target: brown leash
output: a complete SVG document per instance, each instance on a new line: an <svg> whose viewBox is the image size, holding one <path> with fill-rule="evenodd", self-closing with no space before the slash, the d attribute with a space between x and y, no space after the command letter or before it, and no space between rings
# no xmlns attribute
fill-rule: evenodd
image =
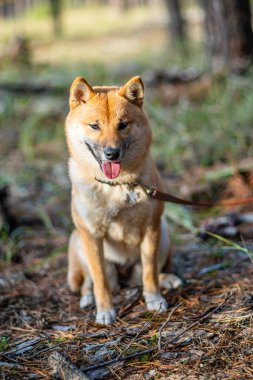
<svg viewBox="0 0 253 380"><path fill-rule="evenodd" d="M233 206L245 204L253 203L253 197L250 197L240 200L220 202L196 202L183 199L180 198L172 195L168 193L165 193L160 191L155 188L140 184L139 184L145 191L148 195L149 197L166 202L184 205L198 206L203 207L225 206Z"/></svg>
<svg viewBox="0 0 253 380"><path fill-rule="evenodd" d="M125 184L114 182L108 181L104 181L97 178L94 178L99 182L110 186L127 185L130 189L134 189L136 187L141 187L146 193L150 198L162 201L176 204L185 205L204 207L227 206L234 206L253 203L253 197L249 197L241 200L230 201L218 202L198 202L186 200L175 196L168 193L162 192L156 188L145 185L137 181L132 183L123 183Z"/></svg>

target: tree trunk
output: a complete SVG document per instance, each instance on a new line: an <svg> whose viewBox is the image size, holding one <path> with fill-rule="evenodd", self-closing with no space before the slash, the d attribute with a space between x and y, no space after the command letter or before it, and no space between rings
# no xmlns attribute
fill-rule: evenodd
<svg viewBox="0 0 253 380"><path fill-rule="evenodd" d="M128 9L129 5L129 0L109 0L109 4L113 7L120 13L122 13Z"/></svg>
<svg viewBox="0 0 253 380"><path fill-rule="evenodd" d="M168 10L170 22L169 21L170 33L172 42L179 42L184 40L185 36L184 20L183 19L181 9L181 0L165 0L165 3Z"/></svg>
<svg viewBox="0 0 253 380"><path fill-rule="evenodd" d="M253 37L251 25L251 12L249 0L202 0L202 4L205 12L206 46L209 64L210 68L215 71L227 68L234 72L243 70L252 62L253 52Z"/></svg>
<svg viewBox="0 0 253 380"><path fill-rule="evenodd" d="M62 0L50 0L51 15L52 15L54 26L54 32L56 36L60 36L62 33L62 26L61 22L62 10Z"/></svg>
<svg viewBox="0 0 253 380"><path fill-rule="evenodd" d="M15 16L15 8L14 1L11 1L3 0L2 3L3 16L6 18L10 18Z"/></svg>

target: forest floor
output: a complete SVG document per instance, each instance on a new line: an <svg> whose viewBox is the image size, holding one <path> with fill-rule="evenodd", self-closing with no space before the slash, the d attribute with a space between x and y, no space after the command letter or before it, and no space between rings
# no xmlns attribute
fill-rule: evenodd
<svg viewBox="0 0 253 380"><path fill-rule="evenodd" d="M36 180L17 192L10 198L8 206L17 219L22 216L24 225L14 229L11 235L2 236L0 290L0 349L1 379L51 379L56 378L50 365L50 355L58 352L66 355L69 361L84 372L89 379L252 379L253 375L253 287L252 283L253 267L249 255L217 242L200 240L192 233L181 232L174 247L173 268L183 281L183 286L179 289L163 293L169 305L168 313L160 315L147 312L141 293L141 289L125 287L112 297L118 313L117 321L112 326L99 326L94 323L95 309L83 310L79 309L79 295L71 293L66 284L67 258L67 240L71 229L69 211L69 185L63 172L52 165L51 169L39 173ZM239 234L243 234L249 253L252 245L253 225L240 225ZM85 368L118 358L117 363L87 372ZM138 354L133 359L124 361L118 355L125 356L130 354ZM57 177L58 191L49 184ZM72 377L63 373L59 377L67 380Z"/></svg>

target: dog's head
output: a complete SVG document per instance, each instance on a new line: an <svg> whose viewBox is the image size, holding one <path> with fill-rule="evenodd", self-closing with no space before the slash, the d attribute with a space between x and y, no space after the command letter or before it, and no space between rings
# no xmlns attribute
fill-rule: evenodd
<svg viewBox="0 0 253 380"><path fill-rule="evenodd" d="M83 77L77 77L71 86L69 103L70 105L70 111L66 121L66 132L69 149L72 156L78 161L86 164L94 174L111 179L117 178L120 174L138 170L147 154L151 140L151 132L148 124L148 120L142 108L144 97L144 86L140 77L135 77L131 79L122 87L91 87Z"/></svg>

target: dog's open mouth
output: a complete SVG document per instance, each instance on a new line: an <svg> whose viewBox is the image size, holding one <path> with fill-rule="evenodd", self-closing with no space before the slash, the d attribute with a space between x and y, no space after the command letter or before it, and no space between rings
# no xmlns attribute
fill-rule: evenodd
<svg viewBox="0 0 253 380"><path fill-rule="evenodd" d="M121 163L119 162L105 161L103 162L102 163L102 169L105 176L110 179L114 179L118 177L120 173L121 167Z"/></svg>

